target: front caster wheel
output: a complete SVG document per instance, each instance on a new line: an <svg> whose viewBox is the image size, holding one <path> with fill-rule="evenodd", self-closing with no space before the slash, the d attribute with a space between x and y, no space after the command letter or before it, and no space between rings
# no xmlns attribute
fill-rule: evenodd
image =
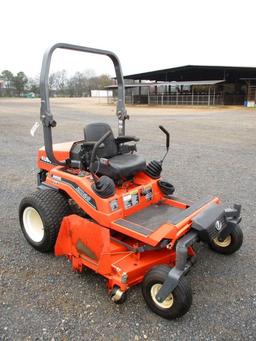
<svg viewBox="0 0 256 341"><path fill-rule="evenodd" d="M238 250L239 250L243 242L243 233L239 225L235 225L232 229L231 233L223 240L220 240L218 237L213 239L209 244L212 250L216 251L215 252L228 255L228 254L232 254Z"/></svg>
<svg viewBox="0 0 256 341"><path fill-rule="evenodd" d="M114 287L110 295L112 301L116 304L122 304L126 301L127 297L127 293L123 291L122 292L118 286L114 286Z"/></svg>
<svg viewBox="0 0 256 341"><path fill-rule="evenodd" d="M156 298L157 294L162 286L167 277L170 270L170 267L166 265L161 265L155 267L147 273L144 279L142 286L142 290L143 296L147 304L153 312L167 319L174 319L183 316L189 309L192 303L192 292L190 286L184 277L181 278L177 286L173 291L162 303L158 302Z"/></svg>

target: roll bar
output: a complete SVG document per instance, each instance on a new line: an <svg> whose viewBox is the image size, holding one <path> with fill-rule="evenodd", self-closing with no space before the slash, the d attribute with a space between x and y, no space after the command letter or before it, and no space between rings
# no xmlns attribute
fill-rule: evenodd
<svg viewBox="0 0 256 341"><path fill-rule="evenodd" d="M42 122L43 126L44 139L46 154L48 158L53 164L66 165L66 160L62 161L58 161L55 157L53 152L53 148L52 133L51 128L56 127L56 122L53 118L50 108L49 93L49 85L48 85L50 65L53 52L57 49L64 49L108 56L112 61L114 65L116 76L117 83L118 87L118 97L116 113L118 118L118 135L121 136L125 135L125 121L128 117L125 107L125 90L123 76L120 62L118 58L114 53L110 51L63 43L58 43L46 50L43 58L40 77L40 93L41 101L40 118Z"/></svg>

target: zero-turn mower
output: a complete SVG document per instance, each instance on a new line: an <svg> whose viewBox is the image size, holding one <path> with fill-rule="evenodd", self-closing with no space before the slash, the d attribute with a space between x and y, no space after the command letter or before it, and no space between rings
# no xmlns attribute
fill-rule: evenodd
<svg viewBox="0 0 256 341"><path fill-rule="evenodd" d="M244 237L239 226L241 206L236 204L231 208L223 208L218 197L208 196L192 203L173 195L174 187L168 182L161 180L162 165L169 148L169 132L162 126L158 126L166 136L166 152L163 159L146 162L143 156L136 153L137 137L125 135L125 121L128 117L125 107L125 87L120 62L115 54L108 51L67 44L59 43L47 50L43 59L40 82L41 102L40 117L43 125L44 147L39 149L37 162L38 170L38 189L21 201L19 210L20 224L26 240L37 250L43 252L54 251L56 256L65 256L70 260L73 270L80 272L86 267L91 269L105 277L110 298L118 305L126 300L128 288L142 282L142 292L147 305L157 314L168 319L180 317L188 311L192 302L191 288L185 276L193 263L195 256L194 243L201 242L208 244L215 252L223 254L232 254L240 248ZM52 129L56 124L50 109L48 83L49 71L52 54L58 48L79 51L108 56L113 62L116 74L118 98L117 102L118 136L114 137L111 127L106 123L98 122L88 124L84 129L84 138L78 141L58 144L52 144Z"/></svg>

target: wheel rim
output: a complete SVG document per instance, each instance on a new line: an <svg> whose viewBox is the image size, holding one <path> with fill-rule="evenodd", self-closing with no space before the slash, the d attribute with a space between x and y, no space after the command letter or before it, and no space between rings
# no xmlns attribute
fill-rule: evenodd
<svg viewBox="0 0 256 341"><path fill-rule="evenodd" d="M112 301L117 302L122 300L123 296L125 293L119 289L115 290L115 291L112 297L111 296Z"/></svg>
<svg viewBox="0 0 256 341"><path fill-rule="evenodd" d="M219 237L214 238L213 240L216 245L220 247L228 247L231 243L231 236L229 235L222 241L221 241L217 238Z"/></svg>
<svg viewBox="0 0 256 341"><path fill-rule="evenodd" d="M42 220L37 210L32 207L26 207L23 213L23 222L24 228L27 234L32 241L37 242L41 242L44 236L44 228Z"/></svg>
<svg viewBox="0 0 256 341"><path fill-rule="evenodd" d="M162 286L162 284L158 283L152 286L150 291L151 295L152 298L155 304L161 308L166 309L168 309L172 307L174 301L172 292L162 303L161 303L157 301L156 296L161 288Z"/></svg>

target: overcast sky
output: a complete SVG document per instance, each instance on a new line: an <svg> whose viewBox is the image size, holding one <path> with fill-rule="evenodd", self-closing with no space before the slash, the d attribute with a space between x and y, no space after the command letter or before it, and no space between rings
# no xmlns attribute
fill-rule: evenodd
<svg viewBox="0 0 256 341"><path fill-rule="evenodd" d="M121 61L124 74L128 74L189 64L247 66L256 66L256 36L255 31L256 1L202 0L178 1L164 0L131 0L125 1L119 0L87 0L45 0L41 1L29 0L1 0L0 11L1 32L0 37L0 70L9 69L15 72L22 70L31 77L39 73L44 50L53 43L65 42L111 50L117 54ZM54 54L52 70L67 69L70 74L78 70L94 69L97 74L106 73L113 75L113 69L110 62L107 58L60 50Z"/></svg>

